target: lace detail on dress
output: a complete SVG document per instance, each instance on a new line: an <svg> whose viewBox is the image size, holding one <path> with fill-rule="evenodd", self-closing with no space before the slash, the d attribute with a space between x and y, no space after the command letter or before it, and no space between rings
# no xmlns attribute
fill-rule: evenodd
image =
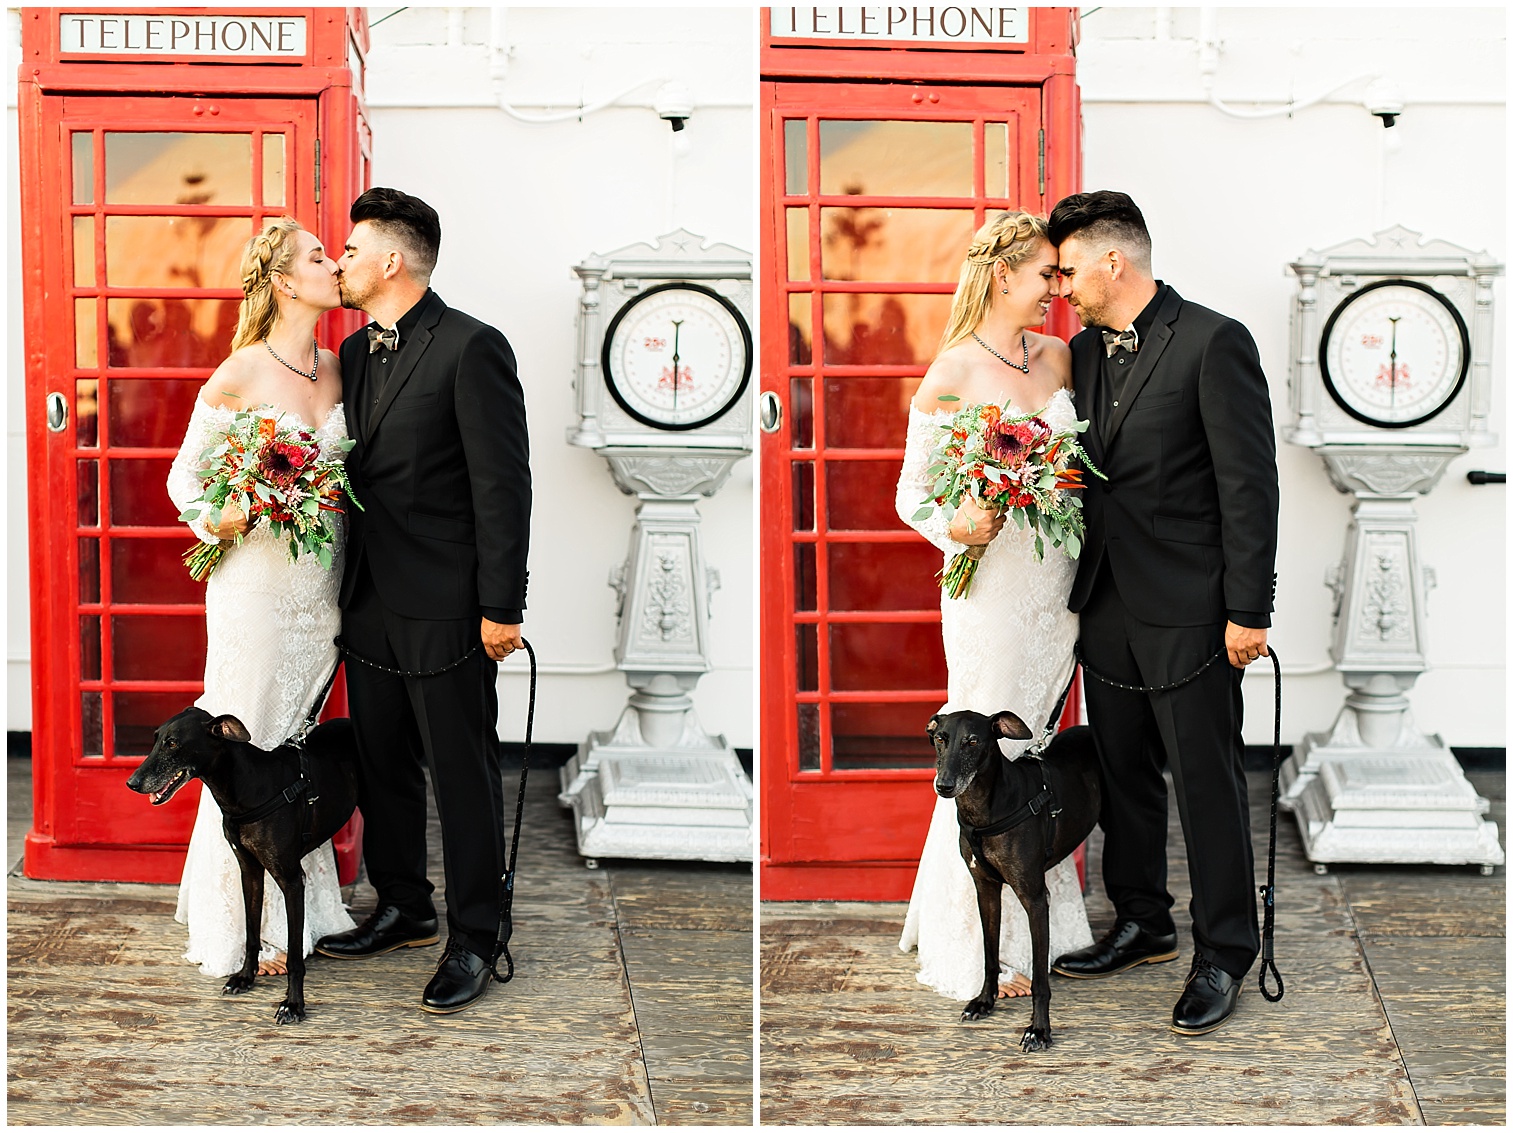
<svg viewBox="0 0 1513 1133"><path fill-rule="evenodd" d="M1009 523L988 546L965 599L942 598L942 633L948 669L948 701L940 711L970 710L987 713L1011 709L1039 735L1071 675L1078 617L1065 607L1077 564L1058 549L1048 548L1043 562L1034 560L1033 533ZM919 946L919 981L951 999L970 1000L981 990L983 954L975 890L960 851L955 802L937 796L900 943L903 950ZM931 488L925 471L941 417L911 409L906 453L896 503L901 517L943 551L946 561L964 548L949 538L939 512L919 524L910 521ZM1073 862L1068 858L1049 872L1051 957L1092 943ZM1032 961L1027 916L1012 890L1005 887L1000 938L1000 968L1029 975ZM1069 424L1077 418L1070 393L1060 389L1040 413L1053 427ZM1030 746L1028 741L1000 741L1006 757L1017 758Z"/></svg>
<svg viewBox="0 0 1513 1133"><path fill-rule="evenodd" d="M343 562L344 538L338 537L331 571L309 556L290 562L286 543L260 524L228 550L206 584L207 647L204 692L195 705L215 714L235 714L248 728L254 745L270 749L285 741L305 716L337 661L334 639L341 628L337 597ZM227 976L242 966L245 932L239 868L223 833L222 815L208 791L202 790L178 898L176 920L188 924L189 942L185 957L211 976ZM334 854L329 841L304 857L306 907L302 955L308 955L318 937L350 928L354 923L342 904ZM169 492L180 509L199 496L198 457L236 412L197 401L183 445L170 473ZM261 960L290 949L282 891L268 878L264 888ZM324 457L342 456L336 445L347 437L343 407L339 402L315 430ZM208 542L219 541L198 528L195 533Z"/></svg>

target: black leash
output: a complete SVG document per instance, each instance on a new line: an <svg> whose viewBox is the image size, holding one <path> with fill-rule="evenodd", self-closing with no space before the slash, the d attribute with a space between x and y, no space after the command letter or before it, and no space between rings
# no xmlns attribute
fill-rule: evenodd
<svg viewBox="0 0 1513 1133"><path fill-rule="evenodd" d="M1259 987L1264 998L1270 1002L1279 1002L1285 994L1285 984L1274 962L1276 833L1281 755L1282 686L1280 664L1274 649L1268 645L1268 653L1272 661L1275 675L1274 730L1267 882L1260 890L1263 907L1263 919L1260 960ZM1227 649L1222 646L1193 672L1175 682L1158 686L1141 686L1122 683L1099 673L1088 665L1082 656L1079 641L1074 647L1074 652L1085 673L1104 684L1126 691L1145 693L1172 691L1193 681L1219 658L1226 655ZM1277 990L1273 994L1267 986L1268 971L1275 980Z"/></svg>
<svg viewBox="0 0 1513 1133"><path fill-rule="evenodd" d="M530 678L524 748L510 852L505 874L501 878L500 913L496 955L490 963L490 969L496 981L504 984L514 977L514 963L508 947L513 930L512 908L520 832L523 817L537 688L537 662L533 647L527 639L522 638L521 642L528 655L530 666ZM443 674L460 666L482 647L480 641L454 661L438 668L422 671L407 671L394 668L364 656L351 648L339 636L334 640L338 650L348 658L388 674L408 678L424 678ZM498 962L501 957L506 961L506 974L501 976L498 970Z"/></svg>
<svg viewBox="0 0 1513 1133"><path fill-rule="evenodd" d="M530 678L524 746L514 828L507 871L501 880L501 903L497 953L491 965L491 971L498 982L505 983L514 977L514 964L508 946L513 929L512 920L512 907L520 831L525 800L526 778L532 740L537 681L537 667L535 653L528 640L522 638L522 643L528 654L530 665ZM498 970L498 961L501 956L506 961L507 971L502 977Z"/></svg>

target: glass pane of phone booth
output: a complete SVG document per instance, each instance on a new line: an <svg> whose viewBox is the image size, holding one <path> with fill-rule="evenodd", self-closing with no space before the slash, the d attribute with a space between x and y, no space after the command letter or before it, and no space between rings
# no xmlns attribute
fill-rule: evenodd
<svg viewBox="0 0 1513 1133"><path fill-rule="evenodd" d="M234 129L222 119L217 130L97 128L72 130L69 145L70 221L67 226L76 340L73 409L75 456L81 759L87 762L140 757L150 750L154 729L197 696L202 688L205 641L203 584L190 581L181 557L194 541L167 495L166 480L200 386L230 351L241 297L239 261L244 244L266 218L282 214L293 195L288 127Z"/></svg>
<svg viewBox="0 0 1513 1133"><path fill-rule="evenodd" d="M1042 208L1034 175L1022 189L1025 137L1034 138L1035 117L1008 105L1034 97L998 93L996 109L926 120L791 110L780 122L783 167L773 178L783 191L773 259L782 268L780 308L789 310L788 397L789 454L796 664L789 770L799 776L933 767L923 725L945 697L946 676L939 628L938 551L901 523L895 511L894 488L903 453L909 401L943 333L961 260L975 230L996 208Z"/></svg>

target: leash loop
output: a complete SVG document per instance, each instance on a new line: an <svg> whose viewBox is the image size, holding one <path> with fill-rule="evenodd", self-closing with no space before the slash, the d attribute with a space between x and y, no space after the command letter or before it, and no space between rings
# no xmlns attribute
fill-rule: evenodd
<svg viewBox="0 0 1513 1133"><path fill-rule="evenodd" d="M1273 747L1269 842L1266 885L1260 891L1263 905L1262 958L1258 982L1261 993L1268 1002L1279 1002L1285 994L1285 984L1274 962L1276 829L1279 794L1281 715L1281 672L1279 660L1273 648L1267 645L1274 669L1275 681L1274 743ZM1276 990L1274 994L1267 987L1268 971L1275 980Z"/></svg>
<svg viewBox="0 0 1513 1133"><path fill-rule="evenodd" d="M1281 756L1282 684L1280 662L1273 648L1268 644L1267 651L1272 661L1275 675L1274 722L1267 883L1260 891L1263 914L1259 977L1259 988L1267 1002L1279 1002L1285 994L1285 985L1274 959L1275 915L1275 876L1276 834ZM1133 685L1113 680L1089 666L1081 654L1080 641L1074 644L1074 653L1084 672L1106 685L1130 692L1149 693L1172 691L1193 681L1227 651L1223 645L1194 671L1178 681L1158 686ZM1277 990L1273 993L1267 986L1268 972L1275 982Z"/></svg>
<svg viewBox="0 0 1513 1133"><path fill-rule="evenodd" d="M537 662L534 650L527 639L522 638L522 644L527 652L530 666L530 675L524 747L514 826L507 869L501 880L501 903L496 955L491 965L491 970L496 981L507 984L515 975L514 963L509 950L509 942L513 931L512 908L520 832L522 823L537 690ZM497 967L500 957L506 962L506 974L501 976Z"/></svg>
<svg viewBox="0 0 1513 1133"><path fill-rule="evenodd" d="M529 640L522 637L521 642L529 658L530 678L524 748L510 852L506 870L500 881L500 914L495 956L490 962L490 970L496 982L507 983L515 976L514 964L508 945L513 932L512 909L520 833L523 817L537 690L537 658ZM482 648L481 642L474 645L457 659L438 668L424 671L407 671L394 668L364 656L350 648L339 635L335 640L338 650L348 658L387 674L407 678L425 678L439 675L458 668ZM504 959L506 969L504 976L499 973L499 959ZM486 751L488 746L486 733L484 738ZM482 725L487 733L486 719Z"/></svg>

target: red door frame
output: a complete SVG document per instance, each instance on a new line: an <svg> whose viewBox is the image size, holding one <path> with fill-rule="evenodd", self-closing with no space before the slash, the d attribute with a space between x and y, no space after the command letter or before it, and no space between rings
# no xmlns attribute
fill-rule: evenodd
<svg viewBox="0 0 1513 1133"><path fill-rule="evenodd" d="M791 508L789 413L788 317L784 257L778 255L784 216L780 88L792 82L831 81L836 116L847 116L848 105L876 106L876 84L913 84L922 112L929 106L930 84L1035 87L1040 99L1040 125L1045 133L1044 187L1038 211L1081 187L1081 117L1073 51L1077 29L1075 9L1031 9L1028 43L983 49L857 48L771 42L769 13L763 12L761 127L762 391L773 393L786 408L782 427L762 437L760 550L763 572L761 623L764 627L760 729L762 737L762 894L765 899L901 900L908 896L917 860L905 855L922 844L931 809L920 789L933 773L927 769L888 769L799 772L796 744L796 655L793 566L790 552ZM845 848L848 834L859 844L898 845L900 854L856 857ZM1070 312L1057 303L1048 328L1066 338L1077 328ZM1081 706L1074 700L1063 720L1076 719ZM842 836L832 838L839 815Z"/></svg>
<svg viewBox="0 0 1513 1133"><path fill-rule="evenodd" d="M304 120L320 155L289 154L288 207L331 241L345 238L348 204L367 183L372 148L361 93L353 78L369 45L366 12L361 8L257 9L257 15L302 15L307 21L307 53L295 62L155 62L60 59L59 17L66 9L25 9L18 98L20 154L29 516L33 725L33 825L25 844L25 875L58 880L178 881L194 813L192 793L156 812L123 786L139 759L105 757L84 761L79 713L81 674L77 626L79 607L75 459L104 453L107 437L88 452L77 448L75 412L61 433L45 428L45 397L54 390L73 392L75 366L69 156L64 134L87 121L91 98L105 111L139 94L129 129L151 128L156 113L162 129L184 130L183 105L211 131L216 121L246 126L255 100L288 106L280 121ZM362 323L357 312L335 311L322 321L322 340L332 344ZM353 880L359 824L353 823L336 842L343 881ZM178 691L191 700L200 686L186 682L140 681L137 691ZM117 9L171 16L230 15L233 9ZM109 592L103 592L89 613L109 610ZM174 212L217 211L209 206L179 206ZM173 377L208 376L208 371L180 370ZM340 695L327 711L345 711ZM304 171L306 184L294 182L295 170ZM146 449L131 455L164 456Z"/></svg>

